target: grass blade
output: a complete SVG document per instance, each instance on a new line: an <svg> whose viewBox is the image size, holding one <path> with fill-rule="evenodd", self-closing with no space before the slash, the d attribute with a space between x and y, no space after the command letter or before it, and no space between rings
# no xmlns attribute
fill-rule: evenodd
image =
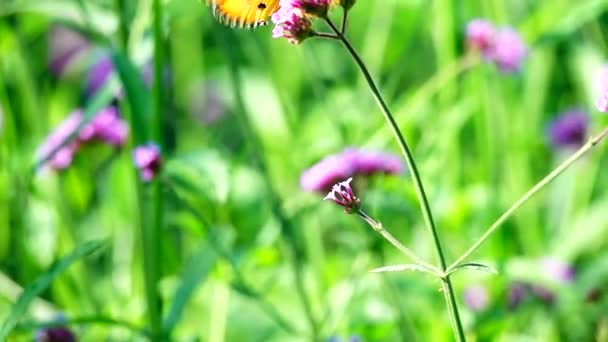
<svg viewBox="0 0 608 342"><path fill-rule="evenodd" d="M14 305L12 306L8 315L0 328L0 341L5 341L9 334L13 330L20 319L26 312L30 303L44 291L45 291L55 278L63 272L76 261L100 249L104 243L101 239L84 243L80 245L71 253L60 260L25 289Z"/></svg>

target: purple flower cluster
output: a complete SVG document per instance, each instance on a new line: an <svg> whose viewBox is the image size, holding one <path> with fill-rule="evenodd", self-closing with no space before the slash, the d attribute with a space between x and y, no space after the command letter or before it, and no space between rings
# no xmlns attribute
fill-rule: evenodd
<svg viewBox="0 0 608 342"><path fill-rule="evenodd" d="M475 19L470 21L466 28L467 42L470 47L481 52L485 59L494 62L501 71L506 72L514 72L519 70L523 61L528 53L528 48L519 34L511 28L497 28L489 21L482 19Z"/></svg>
<svg viewBox="0 0 608 342"><path fill-rule="evenodd" d="M556 148L568 148L573 147L575 148L583 145L587 137L587 133L589 124L588 115L584 112L577 110L573 110L564 113L558 116L549 126L549 135L552 145Z"/></svg>
<svg viewBox="0 0 608 342"><path fill-rule="evenodd" d="M394 174L399 174L405 169L401 159L396 155L372 151L363 150L352 148L347 148L342 153L328 156L317 163L307 170L301 175L300 182L301 186L304 190L325 193L335 184L357 175L370 175L379 173Z"/></svg>
<svg viewBox="0 0 608 342"><path fill-rule="evenodd" d="M38 331L35 338L35 342L73 342L77 341L77 339L73 332L66 327L58 327L46 328L46 329Z"/></svg>
<svg viewBox="0 0 608 342"><path fill-rule="evenodd" d="M162 164L161 153L160 149L158 145L151 143L147 143L149 144L138 146L133 150L133 158L135 166L139 169L141 179L146 182L150 181L157 175L161 168Z"/></svg>
<svg viewBox="0 0 608 342"><path fill-rule="evenodd" d="M290 43L299 44L304 40L314 34L312 27L312 17L321 17L327 15L328 9L333 0L281 0L279 10L272 15L272 20L275 25L273 32L273 38L286 38Z"/></svg>
<svg viewBox="0 0 608 342"><path fill-rule="evenodd" d="M343 207L346 213L350 214L359 210L361 206L361 202L359 198L355 196L351 186L349 185L353 178L350 178L345 181L334 185L329 193L325 196L324 200L331 200L335 203Z"/></svg>
<svg viewBox="0 0 608 342"><path fill-rule="evenodd" d="M37 151L40 158L48 158L49 154L58 149L56 153L49 159L48 165L55 170L61 170L67 168L72 162L74 156L80 148L89 143L94 142L100 142L111 145L115 147L121 147L126 141L128 134L128 127L125 121L121 119L117 109L111 106L103 109L94 115L91 121L84 125L75 137L65 145L60 145L75 133L81 125L84 119L83 111L79 109L73 112L62 122L57 127L46 139Z"/></svg>

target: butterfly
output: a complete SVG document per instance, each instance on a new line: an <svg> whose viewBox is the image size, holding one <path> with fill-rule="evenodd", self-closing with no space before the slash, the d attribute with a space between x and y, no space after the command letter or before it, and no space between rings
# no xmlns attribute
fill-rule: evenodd
<svg viewBox="0 0 608 342"><path fill-rule="evenodd" d="M214 15L218 18L220 22L224 23L233 27L250 28L266 25L269 17L279 9L279 4L280 0L206 0L206 3L212 7Z"/></svg>

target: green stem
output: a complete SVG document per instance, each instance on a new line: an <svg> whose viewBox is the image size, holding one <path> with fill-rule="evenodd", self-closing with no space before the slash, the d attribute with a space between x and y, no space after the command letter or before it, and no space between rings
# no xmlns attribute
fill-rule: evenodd
<svg viewBox="0 0 608 342"><path fill-rule="evenodd" d="M395 238L390 232L385 229L381 223L376 221L368 215L360 209L358 213L363 220L367 222L370 226L403 254L408 257L421 266L425 268L433 273L438 276L442 277L442 272L434 266L426 262L420 258L412 251Z"/></svg>
<svg viewBox="0 0 608 342"><path fill-rule="evenodd" d="M381 93L379 89L365 64L353 46L333 23L333 22L326 17L326 21L353 58L366 80L374 97L393 133L405 158L407 165L412 176L417 195L421 208L425 224L432 234L433 240L440 264L440 269L445 272L447 266L442 248L432 214L429 202L424 189L421 177L418 170L412 153ZM447 293L446 300L451 313L454 332L458 341L465 341L464 331L460 320L459 313L449 275L447 275L442 278L444 285L444 289Z"/></svg>
<svg viewBox="0 0 608 342"><path fill-rule="evenodd" d="M526 193L505 212L499 217L477 241L457 260L448 268L447 272L453 271L456 267L471 255L509 218L524 204L543 188L554 180L579 159L587 153L608 135L608 127L597 135L593 137L575 153L561 164Z"/></svg>

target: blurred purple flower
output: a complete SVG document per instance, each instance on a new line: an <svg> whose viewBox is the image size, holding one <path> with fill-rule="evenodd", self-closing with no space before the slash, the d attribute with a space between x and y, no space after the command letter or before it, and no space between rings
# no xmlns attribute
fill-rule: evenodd
<svg viewBox="0 0 608 342"><path fill-rule="evenodd" d="M540 299L544 302L548 304L552 304L555 300L555 296L553 292L545 287L538 285L532 285L531 288L533 293Z"/></svg>
<svg viewBox="0 0 608 342"><path fill-rule="evenodd" d="M510 28L503 28L498 31L495 36L492 48L488 52L486 56L496 63L500 70L504 72L514 72L519 70L523 61L528 53L528 49L518 32Z"/></svg>
<svg viewBox="0 0 608 342"><path fill-rule="evenodd" d="M93 140L99 140L108 144L118 147L122 146L126 141L128 134L128 126L126 122L120 118L117 108L112 106L103 109L95 115L95 117L79 132L79 139L83 142L87 142Z"/></svg>
<svg viewBox="0 0 608 342"><path fill-rule="evenodd" d="M89 71L85 90L87 97L93 97L98 91L102 89L111 78L114 73L114 66L111 58L109 54L103 53L98 59L91 67Z"/></svg>
<svg viewBox="0 0 608 342"><path fill-rule="evenodd" d="M67 118L58 125L55 129L45 140L38 150L37 154L40 160L48 157L55 149L59 148L52 158L48 161L48 165L53 169L58 170L62 170L68 167L72 162L74 156L83 145L90 142L97 141L119 147L123 145L126 140L128 133L128 128L126 122L121 119L115 107L107 107L98 112L80 131L76 137L64 146L60 148L62 142L75 133L84 119L84 115L82 110L78 109L69 114Z"/></svg>
<svg viewBox="0 0 608 342"><path fill-rule="evenodd" d="M83 119L83 112L79 109L69 114L67 118L59 124L38 149L37 154L39 159L47 158L53 151L59 148L52 158L48 161L48 165L53 169L60 170L67 168L71 163L76 152L79 146L77 139L75 139L64 146L60 148L62 142L64 141L77 130Z"/></svg>
<svg viewBox="0 0 608 342"><path fill-rule="evenodd" d="M325 196L324 200L328 199L339 205L343 207L346 213L350 213L357 212L361 206L361 200L355 196L353 191L350 185L352 178L347 179L349 180L335 184L330 192Z"/></svg>
<svg viewBox="0 0 608 342"><path fill-rule="evenodd" d="M52 28L49 34L49 67L51 72L56 76L62 76L70 66L73 63L77 60L80 55L88 50L89 44L87 40L80 34L63 26L57 25Z"/></svg>
<svg viewBox="0 0 608 342"><path fill-rule="evenodd" d="M551 257L545 257L540 260L540 265L542 269L549 278L556 282L561 283L572 283L575 279L575 271L574 267L570 264L564 261L557 258Z"/></svg>
<svg viewBox="0 0 608 342"><path fill-rule="evenodd" d="M482 311L488 306L489 302L489 296L487 290L484 286L478 285L472 285L465 289L464 294L464 301L467 306L472 310L477 312Z"/></svg>
<svg viewBox="0 0 608 342"><path fill-rule="evenodd" d="M596 103L596 108L601 112L608 112L608 89L605 93L600 96Z"/></svg>
<svg viewBox="0 0 608 342"><path fill-rule="evenodd" d="M302 188L309 191L326 192L335 184L357 175L370 175L378 173L397 174L403 172L404 168L403 164L400 158L396 155L379 152L362 150L353 148L347 148L342 153L328 156L317 163L303 173L300 179Z"/></svg>
<svg viewBox="0 0 608 342"><path fill-rule="evenodd" d="M466 30L467 42L469 46L480 51L485 56L493 45L493 42L496 30L493 24L486 20L482 19L475 19L470 21L467 25Z"/></svg>
<svg viewBox="0 0 608 342"><path fill-rule="evenodd" d="M508 291L507 307L512 310L519 306L526 296L527 288L525 284L518 282L514 282L510 287Z"/></svg>
<svg viewBox="0 0 608 342"><path fill-rule="evenodd" d="M161 155L159 146L153 143L147 143L149 144L138 146L133 150L133 157L135 166L139 169L141 179L147 182L152 180L157 174L161 170L162 162Z"/></svg>
<svg viewBox="0 0 608 342"><path fill-rule="evenodd" d="M584 144L587 137L588 123L588 118L587 114L581 111L568 111L558 116L551 124L549 128L549 134L552 145L556 148L578 147Z"/></svg>
<svg viewBox="0 0 608 342"><path fill-rule="evenodd" d="M69 328L65 327L57 326L59 327L54 327L48 328L38 331L35 338L36 342L74 342L78 340L75 335Z"/></svg>
<svg viewBox="0 0 608 342"><path fill-rule="evenodd" d="M523 61L528 53L528 48L518 32L511 28L507 27L498 29L489 21L482 19L474 19L467 24L466 32L468 45L480 51L486 60L494 62L502 72L514 72L519 70Z"/></svg>

